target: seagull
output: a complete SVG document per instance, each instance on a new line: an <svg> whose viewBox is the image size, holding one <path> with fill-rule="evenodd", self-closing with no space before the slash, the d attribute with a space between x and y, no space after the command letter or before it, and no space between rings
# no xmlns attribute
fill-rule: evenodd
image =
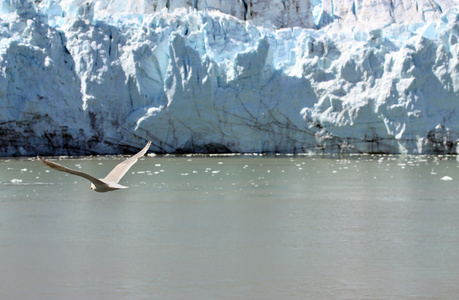
<svg viewBox="0 0 459 300"><path fill-rule="evenodd" d="M54 162L48 161L38 155L38 159L46 166L56 170L68 173L79 176L85 178L91 182L90 188L97 192L105 192L128 188L128 187L118 184L119 181L126 173L137 161L141 157L147 152L150 146L151 142L150 140L143 149L133 156L119 164L103 179L98 179L86 173L79 171L73 170L61 165Z"/></svg>

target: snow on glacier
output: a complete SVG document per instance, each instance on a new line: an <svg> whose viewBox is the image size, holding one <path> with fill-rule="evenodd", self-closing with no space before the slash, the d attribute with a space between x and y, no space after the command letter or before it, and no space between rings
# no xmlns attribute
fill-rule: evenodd
<svg viewBox="0 0 459 300"><path fill-rule="evenodd" d="M218 0L180 1L145 0L139 1L2 0L0 10L0 155L73 154L110 153L133 151L147 140L153 140L151 150L158 152L292 152L457 153L459 97L459 43L458 5L452 0L359 1L338 0L244 0L222 1Z"/></svg>

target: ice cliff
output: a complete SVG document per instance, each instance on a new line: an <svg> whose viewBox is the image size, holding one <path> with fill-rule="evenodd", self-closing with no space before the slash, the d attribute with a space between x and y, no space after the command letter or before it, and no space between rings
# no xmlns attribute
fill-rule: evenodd
<svg viewBox="0 0 459 300"><path fill-rule="evenodd" d="M459 4L452 0L181 0L71 0L0 0L0 155L67 155L130 152L153 140L151 150L162 153L199 152L269 152L292 153L308 152L395 153L458 153L459 135Z"/></svg>

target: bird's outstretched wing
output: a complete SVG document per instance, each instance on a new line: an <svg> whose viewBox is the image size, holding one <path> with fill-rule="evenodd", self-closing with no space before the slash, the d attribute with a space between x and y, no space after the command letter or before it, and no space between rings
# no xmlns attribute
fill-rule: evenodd
<svg viewBox="0 0 459 300"><path fill-rule="evenodd" d="M39 156L38 155L39 160L46 166L56 170L59 171L68 173L82 177L92 182L96 187L97 189L100 185L100 187L107 186L107 184L96 178L86 173L79 171L73 170L61 165L54 162L48 161L43 158Z"/></svg>
<svg viewBox="0 0 459 300"><path fill-rule="evenodd" d="M148 150L151 144L150 140L145 147L140 151L136 154L128 159L117 165L103 180L108 183L112 182L114 183L118 183L119 181L126 173L137 161L138 159L144 155Z"/></svg>

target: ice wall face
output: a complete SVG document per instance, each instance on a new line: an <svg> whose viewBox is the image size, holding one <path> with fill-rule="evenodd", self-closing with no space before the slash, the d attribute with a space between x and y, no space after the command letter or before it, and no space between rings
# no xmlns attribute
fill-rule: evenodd
<svg viewBox="0 0 459 300"><path fill-rule="evenodd" d="M315 22L321 27L331 24L342 29L346 30L358 28L360 30L382 28L392 24L415 23L435 21L439 19L442 15L448 12L458 5L456 0L387 0L382 1L374 0L313 0L315 10Z"/></svg>
<svg viewBox="0 0 459 300"><path fill-rule="evenodd" d="M45 9L47 14L53 17L58 17L67 13L75 16L82 9L90 8L94 14L106 16L112 14L126 13L133 14L143 14L160 13L165 9L171 11L175 9L193 9L203 11L216 10L233 16L241 20L249 20L258 25L264 25L280 27L289 27L293 26L306 27L314 27L313 16L313 12L311 9L311 3L307 0L272 0L268 1L264 0L99 0L95 1L81 0L42 0L40 6L41 8Z"/></svg>
<svg viewBox="0 0 459 300"><path fill-rule="evenodd" d="M151 149L158 152L310 152L457 153L459 126L459 31L457 7L454 1L318 1L268 1L275 13L263 9L263 1L203 1L48 1L2 0L1 4L0 31L0 155L73 154L114 153L141 147L146 140L154 140ZM272 18L279 12L292 12L289 18Z"/></svg>

